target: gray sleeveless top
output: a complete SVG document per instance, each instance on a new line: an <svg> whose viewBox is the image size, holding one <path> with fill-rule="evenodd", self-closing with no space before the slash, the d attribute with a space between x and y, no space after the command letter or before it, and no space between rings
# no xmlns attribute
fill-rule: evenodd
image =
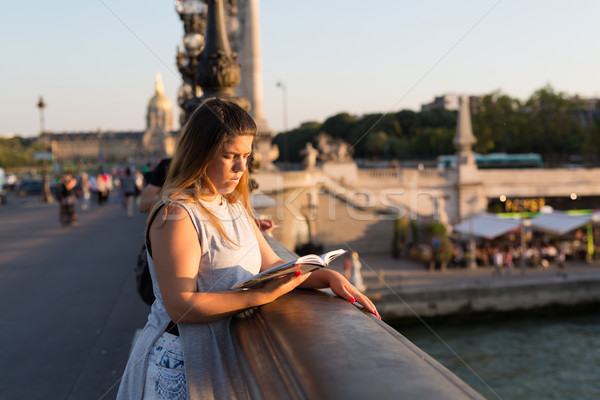
<svg viewBox="0 0 600 400"><path fill-rule="evenodd" d="M261 257L253 226L253 222L240 202L231 204L224 200L221 205L205 202L200 202L219 219L229 238L239 246L232 246L225 240L202 212L197 203L179 204L188 212L197 231L202 253L197 280L198 292L226 291L237 282L259 272L261 264ZM184 356L185 369L189 395L189 399L248 399L248 394L239 367L229 328L231 317L214 322L187 324L178 324ZM164 331L170 320L165 310L162 300L152 258L148 253L148 261L156 299L152 306L148 321L133 348L119 388L117 399L142 399L149 351L152 345Z"/></svg>

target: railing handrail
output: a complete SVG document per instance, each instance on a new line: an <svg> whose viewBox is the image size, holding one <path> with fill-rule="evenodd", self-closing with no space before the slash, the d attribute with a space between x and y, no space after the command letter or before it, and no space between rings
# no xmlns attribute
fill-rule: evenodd
<svg viewBox="0 0 600 400"><path fill-rule="evenodd" d="M278 399L410 399L483 399L476 391L393 329L373 316L357 308L346 301L315 290L297 289L273 302L254 310L245 312L243 317L234 319L232 330L239 360L251 394L251 398Z"/></svg>
<svg viewBox="0 0 600 400"><path fill-rule="evenodd" d="M321 291L297 289L266 305L245 312L233 320L232 332L240 364L252 398L263 399L371 399L402 399L406 398L431 399L483 399L481 395L443 366L382 321L344 300ZM276 251L285 251L287 256L294 255L271 239Z"/></svg>

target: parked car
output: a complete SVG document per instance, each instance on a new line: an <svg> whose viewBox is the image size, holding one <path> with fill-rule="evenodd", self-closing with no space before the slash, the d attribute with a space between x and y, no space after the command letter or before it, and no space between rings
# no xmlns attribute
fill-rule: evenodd
<svg viewBox="0 0 600 400"><path fill-rule="evenodd" d="M24 179L18 184L17 189L17 193L19 197L23 197L31 195L41 195L43 187L41 179Z"/></svg>

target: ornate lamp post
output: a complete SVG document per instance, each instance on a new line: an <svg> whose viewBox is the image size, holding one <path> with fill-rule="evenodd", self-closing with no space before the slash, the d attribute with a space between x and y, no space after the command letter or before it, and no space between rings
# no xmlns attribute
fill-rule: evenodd
<svg viewBox="0 0 600 400"><path fill-rule="evenodd" d="M53 199L51 194L49 181L48 176L47 165L50 157L51 160L51 149L49 149L50 145L45 129L44 120L44 114L43 112L46 105L42 97L40 96L37 106L40 112L40 138L46 149L50 151L42 154L41 153L39 158L42 160L42 192L40 200L43 203L52 203Z"/></svg>
<svg viewBox="0 0 600 400"><path fill-rule="evenodd" d="M237 54L231 50L225 26L225 13L223 0L207 0L207 12L205 46L202 52L197 56L197 67L195 71L194 84L202 88L203 95L189 100L185 103L186 119L200 105L204 98L217 97L234 101L246 110L250 110L250 101L234 93L234 89L240 82L240 66L237 60Z"/></svg>
<svg viewBox="0 0 600 400"><path fill-rule="evenodd" d="M186 118L185 107L185 103L193 98L201 96L201 88L194 83L194 78L197 65L197 57L204 48L205 42L204 33L206 29L206 17L207 9L204 0L175 0L175 7L184 25L183 50L182 52L178 46L177 51L176 61L178 69L181 74L183 82L179 90L178 99L178 103L182 111L180 117L180 123L183 124Z"/></svg>
<svg viewBox="0 0 600 400"><path fill-rule="evenodd" d="M42 97L43 96L40 96L38 101L37 106L40 112L40 130L41 138L45 143L46 141L45 130L44 123L45 125L44 118L44 114L43 112L46 105Z"/></svg>

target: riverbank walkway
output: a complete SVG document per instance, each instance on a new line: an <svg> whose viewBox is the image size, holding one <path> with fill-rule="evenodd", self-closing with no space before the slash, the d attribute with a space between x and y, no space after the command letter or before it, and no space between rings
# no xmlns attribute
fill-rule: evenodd
<svg viewBox="0 0 600 400"><path fill-rule="evenodd" d="M112 201L101 209L94 207L86 213L80 212L79 225L74 228L61 228L58 223L58 204L41 204L34 198L9 197L8 204L0 206L0 301L5 329L0 330L0 352L4 361L0 367L0 384L3 398L51 399L114 399L135 332L144 325L149 309L140 299L135 290L134 265L142 243L145 215L138 214L129 219L121 205ZM553 266L544 271L528 269L523 277L518 270L510 276L494 276L491 269L434 271L428 272L423 265L386 256L361 255L363 276L370 292L421 291L477 284L501 285L562 280ZM568 263L566 268L567 280L592 275L600 279L600 266ZM335 261L333 268L343 271L343 261Z"/></svg>
<svg viewBox="0 0 600 400"><path fill-rule="evenodd" d="M578 260L566 262L562 272L555 263L546 268L539 268L527 267L523 270L517 265L509 272L505 269L501 275L495 274L495 267L479 267L475 269L461 268L451 268L444 271L429 271L424 264L412 260L396 259L386 255L361 255L363 279L370 291L380 292L390 288L409 291L420 290L430 290L438 288L462 287L477 285L505 286L541 283L561 282L596 277L600 280L600 264L594 264ZM342 268L336 267L341 272Z"/></svg>

